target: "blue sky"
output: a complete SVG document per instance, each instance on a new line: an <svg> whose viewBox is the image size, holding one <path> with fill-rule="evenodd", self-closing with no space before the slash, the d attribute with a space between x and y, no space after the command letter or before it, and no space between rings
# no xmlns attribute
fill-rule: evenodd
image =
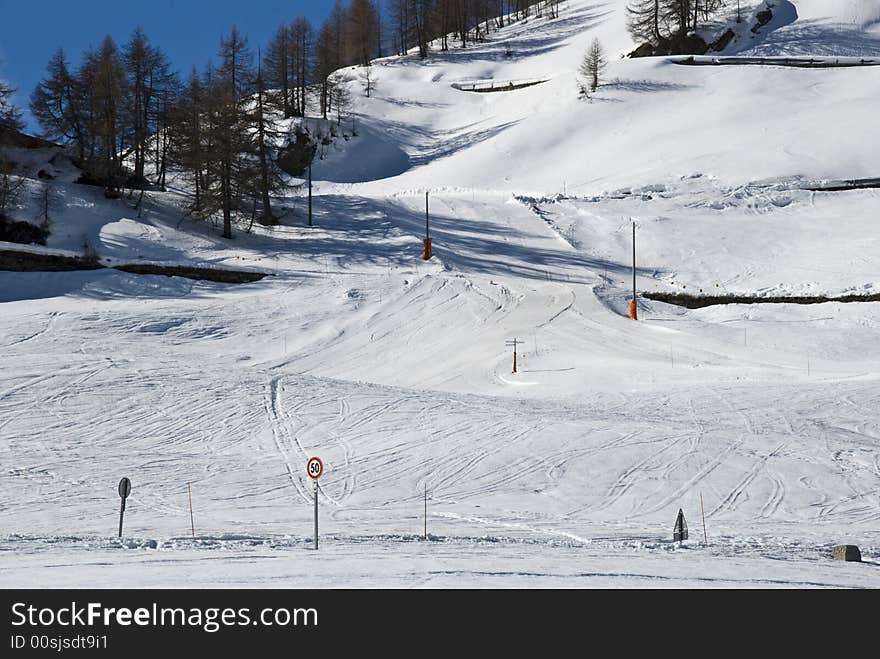
<svg viewBox="0 0 880 659"><path fill-rule="evenodd" d="M194 66L203 67L218 50L220 38L235 24L247 35L251 46L265 46L279 24L291 21L296 15L305 15L317 27L329 12L334 0L209 0L0 0L0 76L18 88L17 103L24 108L32 90L44 75L49 58L57 48L63 47L71 62L78 64L82 52L90 46L97 46L106 34L110 34L120 45L126 42L135 28L140 25L152 41L166 52L175 68L185 74Z"/></svg>

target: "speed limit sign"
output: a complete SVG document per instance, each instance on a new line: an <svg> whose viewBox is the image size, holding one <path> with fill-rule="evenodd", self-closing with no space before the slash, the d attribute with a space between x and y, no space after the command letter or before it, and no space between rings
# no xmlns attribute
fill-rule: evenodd
<svg viewBox="0 0 880 659"><path fill-rule="evenodd" d="M323 464L319 457L313 457L308 460L307 465L307 473L309 477L315 480L319 479L323 472Z"/></svg>

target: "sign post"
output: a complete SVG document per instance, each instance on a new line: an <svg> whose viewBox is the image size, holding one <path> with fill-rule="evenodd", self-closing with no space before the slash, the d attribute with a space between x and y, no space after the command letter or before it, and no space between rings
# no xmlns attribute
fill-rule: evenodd
<svg viewBox="0 0 880 659"><path fill-rule="evenodd" d="M314 483L314 549L318 551L318 480L321 476L323 472L323 464L319 457L311 457L307 463L307 473L309 477L313 479Z"/></svg>
<svg viewBox="0 0 880 659"><path fill-rule="evenodd" d="M131 489L131 482L127 477L123 477L120 481L118 487L118 491L121 501L118 535L121 539L123 530L123 522L126 500L130 493Z"/></svg>

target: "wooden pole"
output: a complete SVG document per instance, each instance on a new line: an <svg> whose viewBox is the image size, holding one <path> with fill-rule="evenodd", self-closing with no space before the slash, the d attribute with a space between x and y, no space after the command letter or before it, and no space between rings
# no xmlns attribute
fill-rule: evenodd
<svg viewBox="0 0 880 659"><path fill-rule="evenodd" d="M191 487L191 483L188 482L189 504L190 511L191 517L191 528L192 536L194 539L194 526L193 509L192 504Z"/></svg>
<svg viewBox="0 0 880 659"><path fill-rule="evenodd" d="M703 500L702 493L700 493L701 509L702 520L704 532L704 543L708 545L707 537L705 521L705 517L703 504Z"/></svg>
<svg viewBox="0 0 880 659"><path fill-rule="evenodd" d="M636 282L636 227L634 219L632 225L632 277L633 293L632 298L629 304L629 315L630 319L637 320Z"/></svg>
<svg viewBox="0 0 880 659"><path fill-rule="evenodd" d="M430 239L429 228L429 204L428 197L430 192L426 191L425 196L425 202L426 224L426 239Z"/></svg>

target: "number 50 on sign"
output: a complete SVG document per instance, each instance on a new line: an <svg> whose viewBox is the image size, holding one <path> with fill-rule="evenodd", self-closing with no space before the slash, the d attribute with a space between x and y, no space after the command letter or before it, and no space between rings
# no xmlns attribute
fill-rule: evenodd
<svg viewBox="0 0 880 659"><path fill-rule="evenodd" d="M313 457L308 460L307 465L307 473L309 477L315 480L319 479L323 472L323 464L319 457Z"/></svg>

